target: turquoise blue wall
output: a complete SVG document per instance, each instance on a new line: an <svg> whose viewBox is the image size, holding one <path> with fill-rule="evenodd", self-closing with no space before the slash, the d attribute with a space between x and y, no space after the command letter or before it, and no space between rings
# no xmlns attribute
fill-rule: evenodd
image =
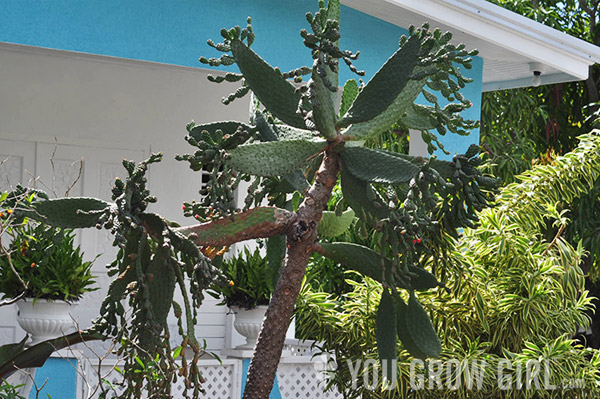
<svg viewBox="0 0 600 399"><path fill-rule="evenodd" d="M250 359L243 359L242 366L241 397L243 397L243 395L248 376L248 372L250 363ZM269 399L282 399L281 393L279 387L278 378L276 374L274 382L273 387L269 395Z"/></svg>
<svg viewBox="0 0 600 399"><path fill-rule="evenodd" d="M303 44L298 32L308 26L304 16L306 12L316 10L316 0L149 0L1 0L0 5L0 41L81 52L195 67L200 67L199 56L218 56L217 51L205 45L208 38L220 42L220 28L238 25L245 26L246 16L252 16L257 39L253 48L270 63L285 71L311 63L310 54ZM360 50L361 55L355 66L366 71L368 80L397 48L399 38L406 30L347 7L343 6L341 14L342 26L342 47L353 51ZM471 118L479 119L482 61L478 59L475 67L468 74L476 80L463 94L475 104L470 113ZM468 139L445 139L448 148L462 150L467 143L478 142L478 131ZM347 68L341 67L341 81L356 77Z"/></svg>
<svg viewBox="0 0 600 399"><path fill-rule="evenodd" d="M64 359L60 358L49 358L44 365L36 370L35 381L39 389L42 388L38 396L34 387L32 388L29 399L46 398L50 397L54 399L76 399L77 360L73 358Z"/></svg>

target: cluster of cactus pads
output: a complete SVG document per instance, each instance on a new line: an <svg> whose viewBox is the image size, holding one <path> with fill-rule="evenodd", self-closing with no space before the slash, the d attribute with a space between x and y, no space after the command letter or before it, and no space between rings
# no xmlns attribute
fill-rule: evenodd
<svg viewBox="0 0 600 399"><path fill-rule="evenodd" d="M317 252L380 282L384 287L377 320L380 359L395 359L397 338L414 357L436 357L442 348L427 313L422 309L415 292L443 285L421 265L444 249L445 236L477 221L476 212L486 206L490 197L479 189L494 182L480 175L477 146L449 162L410 156L364 146L364 142L396 126L420 131L431 151L441 147L437 136L448 133L465 134L478 124L459 115L472 104L459 93L469 80L461 74L461 68L469 69L473 53L451 43L451 35L424 26L399 39L399 48L366 85L350 80L345 83L340 106L336 106L340 59L359 75L363 74L353 65L359 54L339 49L339 0L330 0L327 6L321 0L319 11L306 17L311 29L300 33L312 55L312 64L286 73L270 66L250 48L255 38L251 25L221 31L223 43L208 43L225 54L218 58L200 60L212 66L237 64L241 74L229 73L209 78L215 82L241 82L241 88L223 100L226 104L252 92L254 109L249 123L230 121L200 125L188 124L186 140L197 150L192 154L177 156L197 171L204 169L211 176L200 200L184 203L184 214L204 223L178 228L145 208L154 200L146 190L144 174L148 164L158 161L158 155L139 165L124 162L130 177L124 182L116 180L112 204L93 199L75 198L40 201L35 211L48 223L71 227L104 227L112 230L120 253L108 271L114 278L94 330L118 340L126 360L127 397L137 397L143 389L157 397L168 397L170 382L178 371L197 397L202 380L193 360L177 367L171 353L167 316L172 308L178 318L183 348L191 348L195 361L203 350L194 333L195 309L202 301L202 291L219 273L200 249L220 247L251 238L268 238L268 264L280 270L280 276L251 365L244 398L266 398L271 389L285 333L310 253ZM326 242L348 228L351 223L357 223L361 231L375 236L373 248L345 242ZM343 198L334 212L323 212L335 184L341 184ZM234 193L242 181L250 182L244 207L236 203ZM153 378L139 369L149 361L167 378ZM176 286L183 292L185 313L172 297ZM414 104L421 94L430 105ZM131 315L120 302L127 297ZM448 105L440 106L437 96L442 96ZM311 77L302 85L304 74ZM260 206L266 199L270 206Z"/></svg>
<svg viewBox="0 0 600 399"><path fill-rule="evenodd" d="M87 334L93 337L111 337L119 343L118 354L124 361L124 388L122 397L136 398L146 394L152 397L170 398L171 383L179 375L185 379L185 385L195 397L201 392L202 377L196 365L198 358L203 354L204 345L196 338L197 311L204 297L204 289L219 276L211 262L192 241L177 231L174 224L147 210L148 205L156 201L147 190L145 176L149 164L161 161L162 156L157 154L137 165L130 161L122 162L129 175L125 181L117 179L112 191L113 204L94 198L69 198L51 199L34 203L34 210L27 215L53 225L72 228L105 228L111 230L115 237L114 243L119 249L117 257L108 267L108 275L114 277L100 309L100 314ZM181 345L190 350L180 351L179 363L174 359L167 319L172 308L177 319ZM176 286L182 292L184 302L181 306L173 299ZM188 361L186 354L194 357Z"/></svg>

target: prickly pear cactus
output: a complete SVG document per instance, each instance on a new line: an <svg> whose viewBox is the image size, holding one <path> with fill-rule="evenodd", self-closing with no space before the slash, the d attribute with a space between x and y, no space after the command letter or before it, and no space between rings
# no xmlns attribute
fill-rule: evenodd
<svg viewBox="0 0 600 399"><path fill-rule="evenodd" d="M448 132L464 135L477 126L477 122L463 119L459 114L472 105L460 92L470 81L461 71L471 68L471 57L477 53L451 43L452 34L430 29L428 25L418 28L410 27L408 35L400 39L399 48L367 83L359 85L354 79L345 83L340 106L336 107L339 65L342 60L355 74L364 74L355 67L359 54L339 48L339 1L330 0L327 6L321 0L318 12L305 16L311 28L300 32L312 56L312 67L304 66L286 73L272 67L250 48L255 39L250 20L245 28L236 27L221 31L223 43L208 42L223 54L220 58L200 60L211 65L237 65L241 74L210 78L214 81L240 81L242 87L223 101L228 103L250 92L254 95L255 110L245 131L251 132L233 148L222 145L208 153L204 150L209 144L188 138L188 142L202 150L182 157L194 170L203 167L220 175L206 189L211 193L222 192L244 180L250 182L244 210L268 200L270 204L298 212L301 220L302 207L316 203L310 192L320 187L317 178L329 157L335 157L340 170L336 175L344 196L337 214L353 215L344 219L326 212L318 229L322 237L330 237L332 232L338 235L354 223L374 244L373 249L350 243L322 243L316 247L319 252L378 281L385 287L382 306L398 316L392 320L397 326L392 335L378 331L380 359L395 357L395 342L398 337L415 357L436 357L441 349L433 325L420 306L414 292L444 286L435 275L423 268L433 258L442 256L447 244L446 235L457 235L457 229L473 225L478 220L476 213L488 204L491 197L483 188L493 183L477 170L479 148L473 147L464 155L457 155L450 162L429 158L417 158L379 148L370 148L363 143L377 142L382 134L394 128L420 130L431 152L443 148L437 137ZM185 214L204 220L212 214L220 216L213 204L194 202L185 204ZM398 289L411 292L408 305L401 300ZM220 137L230 135L236 125L231 125ZM426 104L414 104L420 94L426 100ZM208 125L201 137L213 134ZM382 317L380 323L389 323L391 319ZM229 212L234 214L240 210L230 207ZM280 245L267 245L277 251ZM419 335L411 324L418 325ZM227 195L217 201L228 201ZM301 85L306 74L309 80Z"/></svg>
<svg viewBox="0 0 600 399"><path fill-rule="evenodd" d="M124 163L130 177L125 181L116 180L112 205L86 199L40 203L39 213L56 222L56 204L69 208L64 214L70 222L112 229L120 253L109 269L114 279L94 329L121 341L120 353L126 357L126 398L139 397L144 391L150 396L168 398L170 382L179 372L196 398L200 392L201 377L195 362L204 350L195 336L196 308L202 300L202 291L218 273L203 252L213 254L233 243L252 238L267 238L268 267L281 272L252 360L244 398L266 399L274 380L287 328L311 252L317 252L378 281L384 287L378 317L377 348L381 360L395 359L397 338L414 357L434 357L442 350L432 322L420 305L415 291L443 287L440 270L427 271L422 267L440 258L447 247L448 236L477 221L476 212L486 206L491 195L482 189L491 182L477 170L479 149L475 147L448 162L430 158L418 158L375 147L391 129L419 129L431 152L440 147L438 134L467 134L478 122L463 119L460 113L472 105L459 91L470 81L461 72L471 67L472 52L451 43L451 33L411 27L407 36L400 38L398 50L366 84L347 81L337 108L340 62L359 76L365 75L355 67L360 53L340 49L340 0L319 1L319 11L305 15L310 28L299 32L310 55L310 64L285 73L271 66L251 48L255 38L250 19L247 26L221 30L222 43L207 42L223 54L220 58L200 59L210 66L235 65L241 71L208 78L214 82L239 82L241 87L222 101L227 104L252 92L250 123L230 121L199 125L188 123L186 140L195 152L177 156L195 171L203 170L210 177L198 200L183 203L184 215L195 219L191 226L176 228L158 215L146 211L151 201L144 175L149 164L158 161L157 155L142 164ZM178 319L182 343L183 367L177 367L172 356L166 319L171 308ZM326 241L328 236L337 235L352 225L373 244L370 248L352 243ZM334 213L324 213L335 184L339 184L344 197ZM249 187L244 204L237 203L235 193L244 181ZM172 302L176 287L183 293L183 306ZM128 301L132 318L120 302L125 297ZM421 94L428 104L414 104ZM408 304L398 293L407 290Z"/></svg>
<svg viewBox="0 0 600 399"><path fill-rule="evenodd" d="M114 243L119 249L117 259L108 266L108 273L113 279L91 331L114 340L119 344L117 353L124 361L122 384L124 388L121 398L138 398L146 394L150 397L171 398L171 382L180 377L185 380L185 386L195 398L201 393L203 379L196 365L197 359L203 354L204 346L196 337L197 310L204 297L203 291L218 275L217 269L192 241L172 227L171 223L156 214L147 211L148 204L156 201L147 190L145 175L149 165L160 161L163 155L157 154L139 164L123 161L129 177L123 181L118 178L112 191L113 204L91 198L64 198L35 202L32 216L45 222L68 227L88 227L107 228L115 235ZM173 309L178 322L181 350L180 364L174 360L171 336L166 319ZM176 287L180 290L185 300L182 306L173 300ZM186 359L186 354L191 354L192 359Z"/></svg>

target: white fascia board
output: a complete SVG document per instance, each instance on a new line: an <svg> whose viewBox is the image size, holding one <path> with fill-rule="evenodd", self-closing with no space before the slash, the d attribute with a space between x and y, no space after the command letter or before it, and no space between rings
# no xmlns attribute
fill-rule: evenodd
<svg viewBox="0 0 600 399"><path fill-rule="evenodd" d="M482 90L483 92L487 92L501 90L528 87L532 87L532 78L530 77L511 80L495 81L483 83ZM574 76L566 73L555 73L557 74L541 75L541 85L569 82L581 80Z"/></svg>
<svg viewBox="0 0 600 399"><path fill-rule="evenodd" d="M427 17L470 35L480 38L515 53L553 67L579 79L586 79L588 75L588 66L600 61L600 48L517 14L483 0L366 0L366 2L385 2Z"/></svg>

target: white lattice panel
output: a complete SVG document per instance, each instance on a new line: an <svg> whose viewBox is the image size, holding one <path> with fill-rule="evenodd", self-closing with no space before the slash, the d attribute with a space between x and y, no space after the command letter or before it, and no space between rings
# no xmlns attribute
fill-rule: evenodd
<svg viewBox="0 0 600 399"><path fill-rule="evenodd" d="M236 398L235 393L236 389L235 385L237 384L234 364L222 364L224 365L204 366L198 367L206 381L204 385L205 393L205 398L217 398L232 399Z"/></svg>
<svg viewBox="0 0 600 399"><path fill-rule="evenodd" d="M312 348L313 340L304 341L297 339L286 339L284 345L284 349L290 352L292 356L313 356L314 354Z"/></svg>
<svg viewBox="0 0 600 399"><path fill-rule="evenodd" d="M5 154L0 154L0 190L4 191L8 191L17 184L21 182L23 170L23 166L22 165L23 161L22 157Z"/></svg>
<svg viewBox="0 0 600 399"><path fill-rule="evenodd" d="M240 361L229 361L225 360L222 365L216 361L199 361L199 369L206 381L203 386L205 390L204 397L214 399L238 399L240 389L239 385L241 381L239 374ZM124 389L115 385L122 380L120 376L114 369L114 361L109 364L103 364L100 369L100 373L98 373L98 367L89 366L87 372L88 391L87 398L92 399L97 399L102 391L97 387L97 382L100 378L105 381L104 386L108 393L107 398L113 398L118 396ZM185 389L182 378L177 381L171 388L172 396L175 399L185 399L184 393ZM113 390L108 386L113 385Z"/></svg>
<svg viewBox="0 0 600 399"><path fill-rule="evenodd" d="M70 196L74 197L83 195L83 191L85 174L85 161L81 158L77 158L73 159L54 159L51 163L52 172L53 172L51 184L48 189L58 197L66 196ZM47 185L51 183L46 182Z"/></svg>
<svg viewBox="0 0 600 399"><path fill-rule="evenodd" d="M319 399L342 398L342 395L337 392L334 388L327 392L323 392L326 385L325 379L325 375L315 367L316 363L306 363L284 363L280 364L277 373L280 391L282 398L302 398Z"/></svg>
<svg viewBox="0 0 600 399"><path fill-rule="evenodd" d="M0 139L0 190L6 191L11 190L18 184L30 185L31 181L34 177L34 164L36 147L35 143L11 140L6 140Z"/></svg>

